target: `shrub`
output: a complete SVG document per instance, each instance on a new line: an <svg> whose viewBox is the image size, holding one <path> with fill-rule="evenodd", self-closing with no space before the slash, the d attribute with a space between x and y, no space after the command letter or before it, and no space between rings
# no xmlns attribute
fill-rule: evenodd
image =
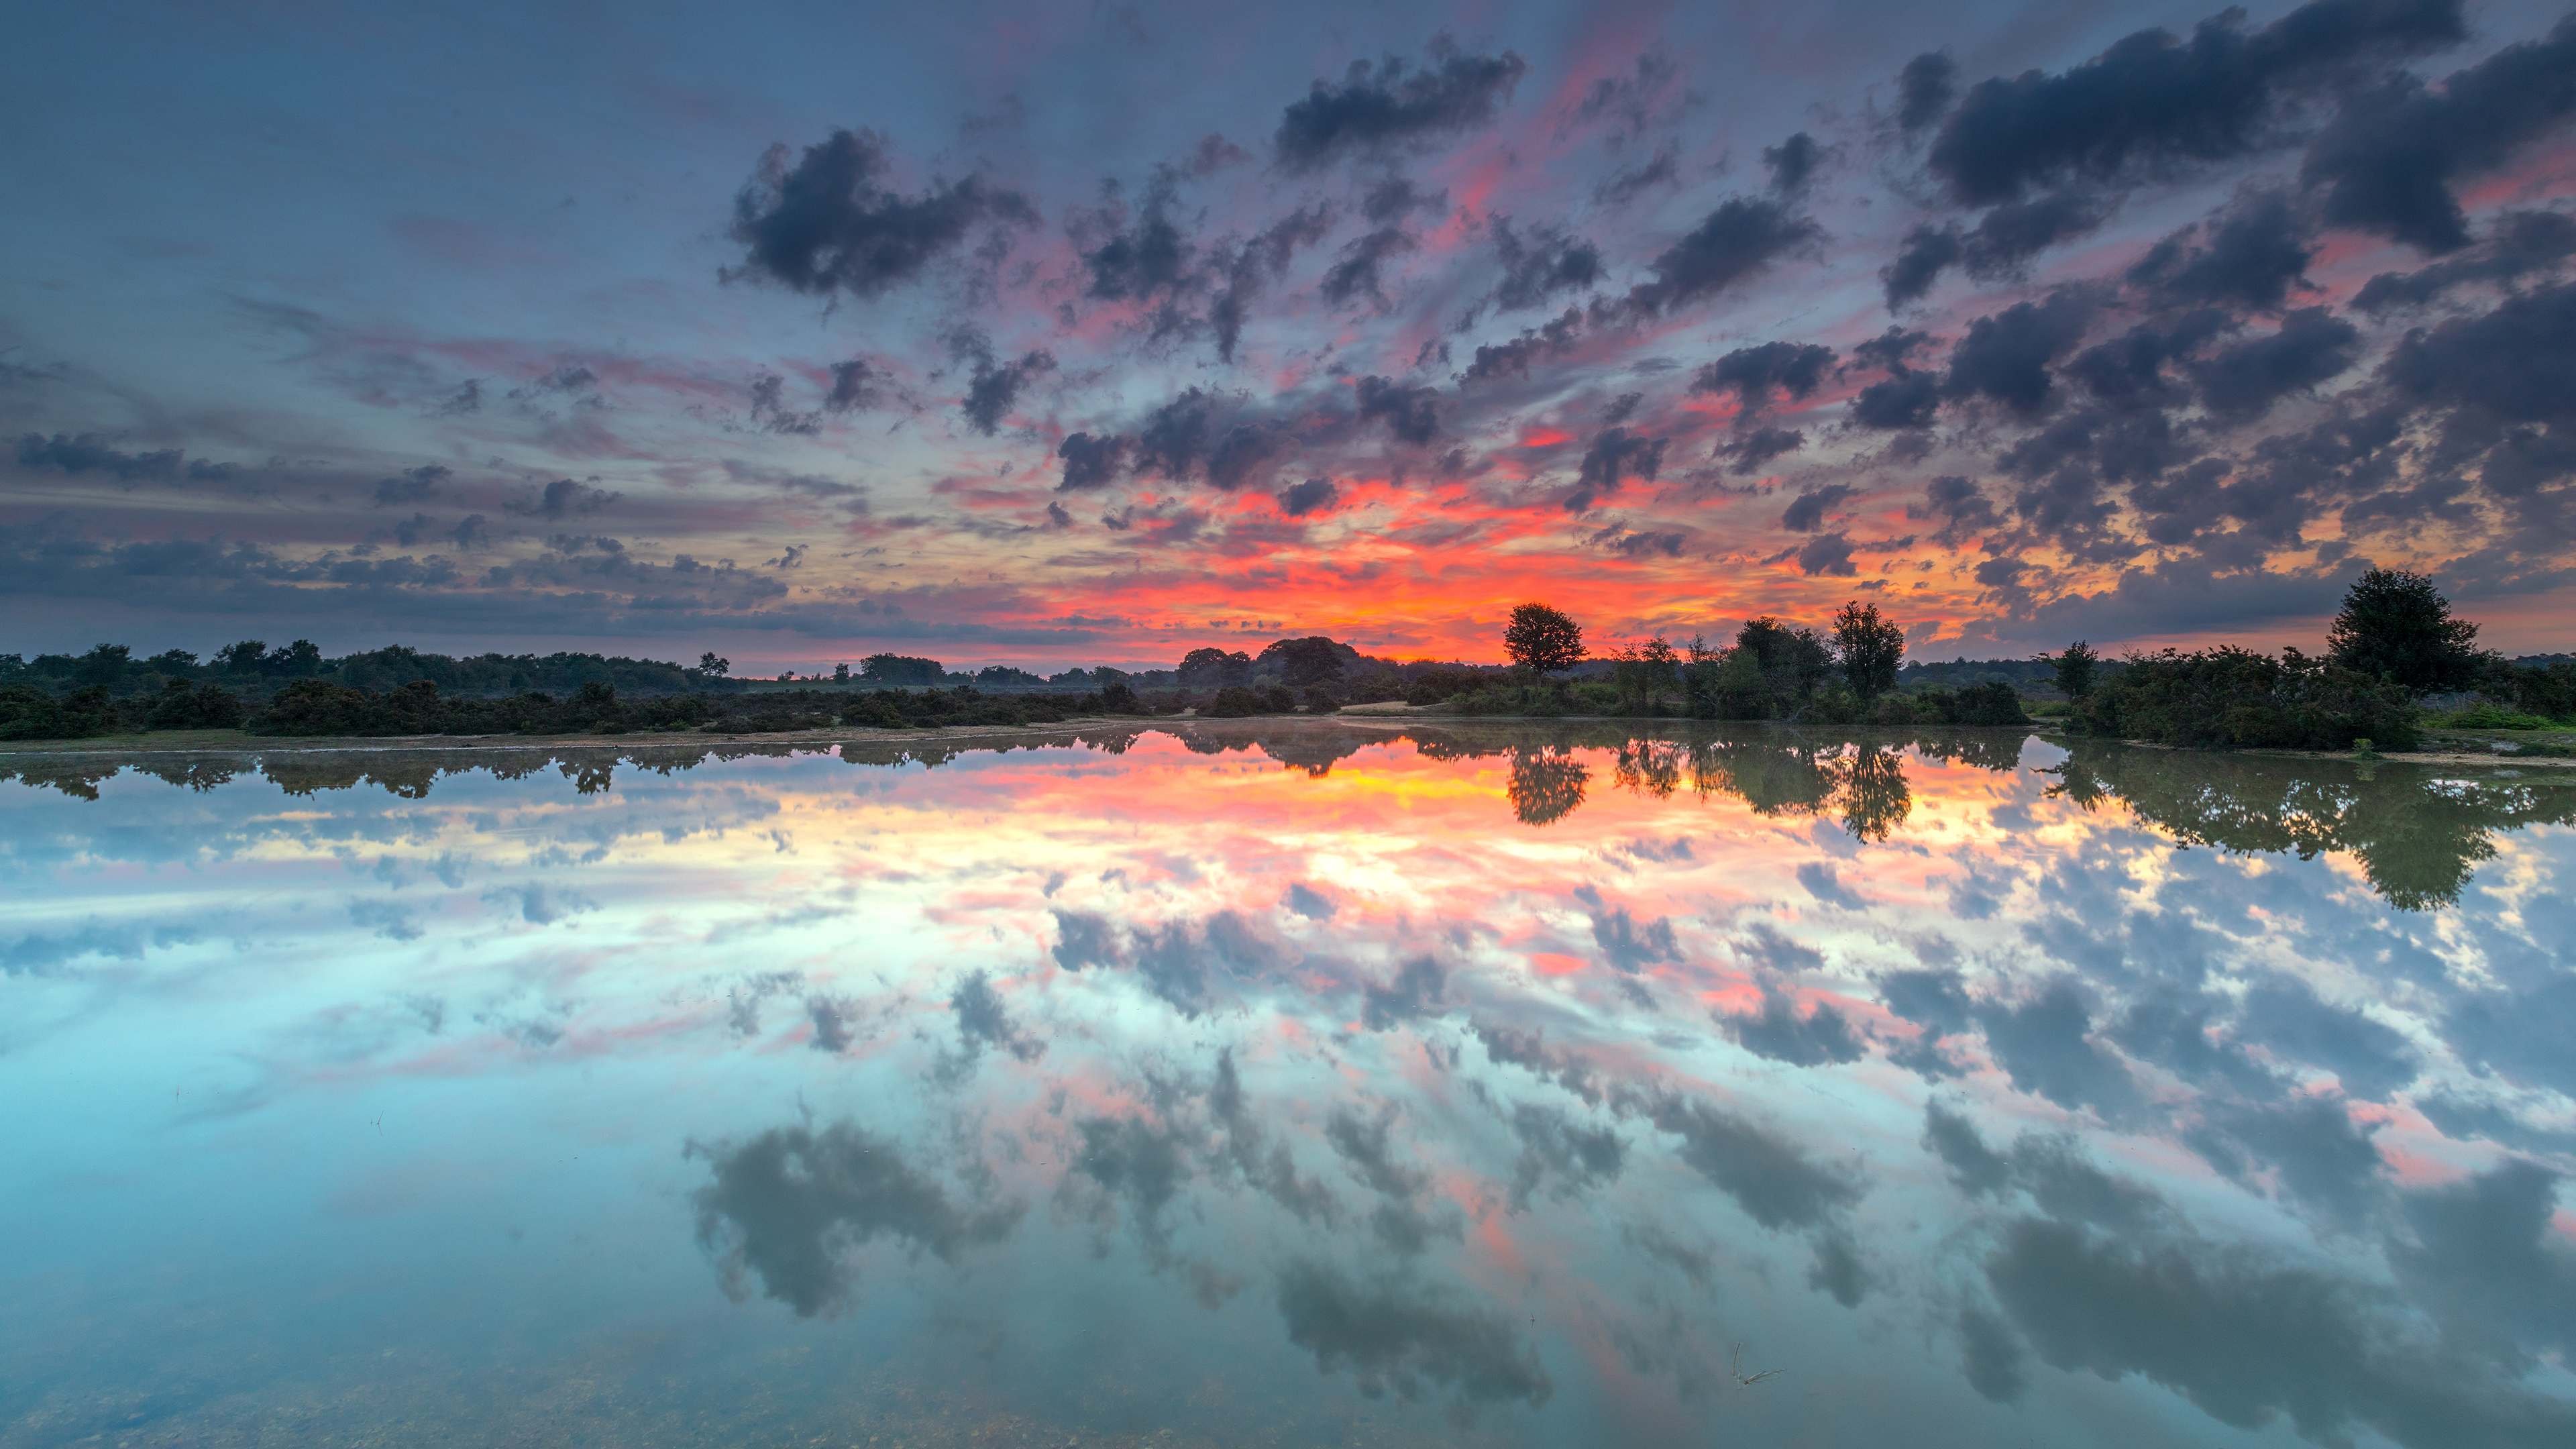
<svg viewBox="0 0 2576 1449"><path fill-rule="evenodd" d="M205 684L191 690L183 680L171 679L154 703L146 721L150 729L223 729L240 727L246 711L238 697L217 685Z"/></svg>
<svg viewBox="0 0 2576 1449"><path fill-rule="evenodd" d="M104 686L88 686L58 700L40 688L21 685L0 689L0 739L66 739L96 737L114 732L116 725L115 711Z"/></svg>
<svg viewBox="0 0 2576 1449"><path fill-rule="evenodd" d="M2418 738L2412 701L2405 686L2290 651L2277 659L2232 646L2188 654L2173 649L2127 659L2120 675L2079 702L2076 715L2088 732L2202 747L2346 750L2356 738L2369 738L2382 748L2412 749Z"/></svg>

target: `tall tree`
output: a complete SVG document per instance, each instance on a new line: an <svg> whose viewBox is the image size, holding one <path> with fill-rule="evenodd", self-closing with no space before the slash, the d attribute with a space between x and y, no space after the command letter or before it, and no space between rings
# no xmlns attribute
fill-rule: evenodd
<svg viewBox="0 0 2576 1449"><path fill-rule="evenodd" d="M2037 659L2052 666L2054 685L2071 699L2082 699L2092 691L2099 660L2098 654L2090 648L2087 642L2079 640L2071 644L2063 653L2053 656L2043 653Z"/></svg>
<svg viewBox="0 0 2576 1449"><path fill-rule="evenodd" d="M2484 660L2473 644L2479 625L2450 617L2450 605L2428 576L2401 570L2370 568L2349 589L2329 634L2329 659L2336 664L2420 691L2466 688Z"/></svg>
<svg viewBox="0 0 2576 1449"><path fill-rule="evenodd" d="M1572 668L1586 656L1580 625L1568 615L1544 603L1523 603L1513 610L1504 633L1505 650L1514 663L1540 677Z"/></svg>
<svg viewBox="0 0 2576 1449"><path fill-rule="evenodd" d="M1894 687L1898 666L1906 649L1903 627L1883 618L1876 604L1847 603L1833 618L1833 632L1847 681L1864 702Z"/></svg>

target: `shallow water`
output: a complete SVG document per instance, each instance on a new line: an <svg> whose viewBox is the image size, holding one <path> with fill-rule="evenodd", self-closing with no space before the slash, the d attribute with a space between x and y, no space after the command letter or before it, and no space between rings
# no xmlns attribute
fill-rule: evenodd
<svg viewBox="0 0 2576 1449"><path fill-rule="evenodd" d="M1997 732L1871 740L1557 729L1354 730L1274 724L1110 733L1032 750L693 753L0 759L0 1101L9 1104L0 1232L0 1444L2043 1444L2576 1444L2576 1199L2558 1175L2576 1161L2576 777L2053 746Z"/></svg>

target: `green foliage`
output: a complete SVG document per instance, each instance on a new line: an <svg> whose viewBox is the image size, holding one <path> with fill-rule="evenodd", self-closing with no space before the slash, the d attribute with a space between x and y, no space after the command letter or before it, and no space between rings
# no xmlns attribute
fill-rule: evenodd
<svg viewBox="0 0 2576 1449"><path fill-rule="evenodd" d="M1769 693L1779 702L1807 700L1834 671L1834 654L1822 635L1811 629L1795 628L1767 615L1749 621L1739 629L1734 646L1738 651L1749 651L1764 677Z"/></svg>
<svg viewBox="0 0 2576 1449"><path fill-rule="evenodd" d="M231 692L211 683L191 688L183 679L169 679L160 697L154 701L146 723L149 729L238 729L245 717L245 710L239 698Z"/></svg>
<svg viewBox="0 0 2576 1449"><path fill-rule="evenodd" d="M1570 669L1586 657L1580 624L1562 612L1542 603L1530 602L1514 607L1504 634L1505 651L1517 666L1541 678Z"/></svg>
<svg viewBox="0 0 2576 1449"><path fill-rule="evenodd" d="M90 686L58 699L46 691L32 686L15 685L0 689L0 739L15 740L87 738L114 733L118 726L117 714L104 686Z"/></svg>
<svg viewBox="0 0 2576 1449"><path fill-rule="evenodd" d="M1677 704L1682 691L1681 655L1659 634L1642 645L1623 648L1614 653L1610 687L1615 697L1613 706L1617 712L1630 717L1663 715L1667 696L1674 696Z"/></svg>
<svg viewBox="0 0 2576 1449"><path fill-rule="evenodd" d="M2343 751L2357 738L2370 738L2383 749L2413 749L2418 737L2413 704L2405 686L2290 650L2278 658L2228 646L2189 654L2172 649L2126 659L2118 677L2081 700L2076 717L2091 734L2212 748L2283 748Z"/></svg>
<svg viewBox="0 0 2576 1449"><path fill-rule="evenodd" d="M1325 636L1309 636L1304 638L1278 640L1266 647L1254 662L1257 670L1265 674L1275 667L1282 682L1293 690L1340 680L1344 676L1346 665L1345 655L1355 656L1355 651Z"/></svg>
<svg viewBox="0 0 2576 1449"><path fill-rule="evenodd" d="M1201 716L1224 718L1240 718L1261 715L1294 713L1296 706L1296 696L1285 687L1276 685L1258 689L1247 686L1230 686L1218 691L1210 702L1200 707Z"/></svg>
<svg viewBox="0 0 2576 1449"><path fill-rule="evenodd" d="M2450 605L2427 576L2400 570L2373 568L2365 571L2348 591L2330 632L2328 658L2340 667L2365 675L2387 678L2414 692L2469 688L2486 659L2473 647L2478 625L2450 617Z"/></svg>
<svg viewBox="0 0 2576 1449"><path fill-rule="evenodd" d="M2052 681L2058 690L2072 699L2079 700L2090 694L2095 685L2100 656L2084 641L2073 642L2063 653L2055 656L2039 655L2038 661L2052 666Z"/></svg>
<svg viewBox="0 0 2576 1449"><path fill-rule="evenodd" d="M1897 670L1906 648L1903 627L1883 618L1876 604L1850 601L1833 618L1833 633L1847 684L1864 704L1894 687Z"/></svg>
<svg viewBox="0 0 2576 1449"><path fill-rule="evenodd" d="M695 672L707 678L720 678L728 676L732 667L730 661L710 651L702 652L701 659L695 667ZM841 666L842 670L846 671L846 666Z"/></svg>
<svg viewBox="0 0 2576 1449"><path fill-rule="evenodd" d="M881 653L869 656L862 661L859 676L863 682L883 686L940 685L945 679L945 668L938 660Z"/></svg>

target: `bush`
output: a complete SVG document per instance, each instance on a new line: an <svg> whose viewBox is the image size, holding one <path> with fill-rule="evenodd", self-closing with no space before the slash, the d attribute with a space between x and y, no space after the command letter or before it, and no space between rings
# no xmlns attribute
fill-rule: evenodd
<svg viewBox="0 0 2576 1449"><path fill-rule="evenodd" d="M183 680L170 679L154 703L146 722L150 729L220 729L239 728L246 712L238 697L217 685L205 684L191 690Z"/></svg>
<svg viewBox="0 0 2576 1449"><path fill-rule="evenodd" d="M2406 687L2290 651L2277 659L2232 646L2188 654L2175 650L2128 658L2116 678L2078 703L2076 716L2090 733L2201 747L2344 750L2363 737L2389 749L2412 749L2418 738L2414 707Z"/></svg>
<svg viewBox="0 0 2576 1449"><path fill-rule="evenodd" d="M21 685L0 689L0 739L67 739L92 737L114 733L117 724L116 713L104 686L90 686L59 699L38 688Z"/></svg>

